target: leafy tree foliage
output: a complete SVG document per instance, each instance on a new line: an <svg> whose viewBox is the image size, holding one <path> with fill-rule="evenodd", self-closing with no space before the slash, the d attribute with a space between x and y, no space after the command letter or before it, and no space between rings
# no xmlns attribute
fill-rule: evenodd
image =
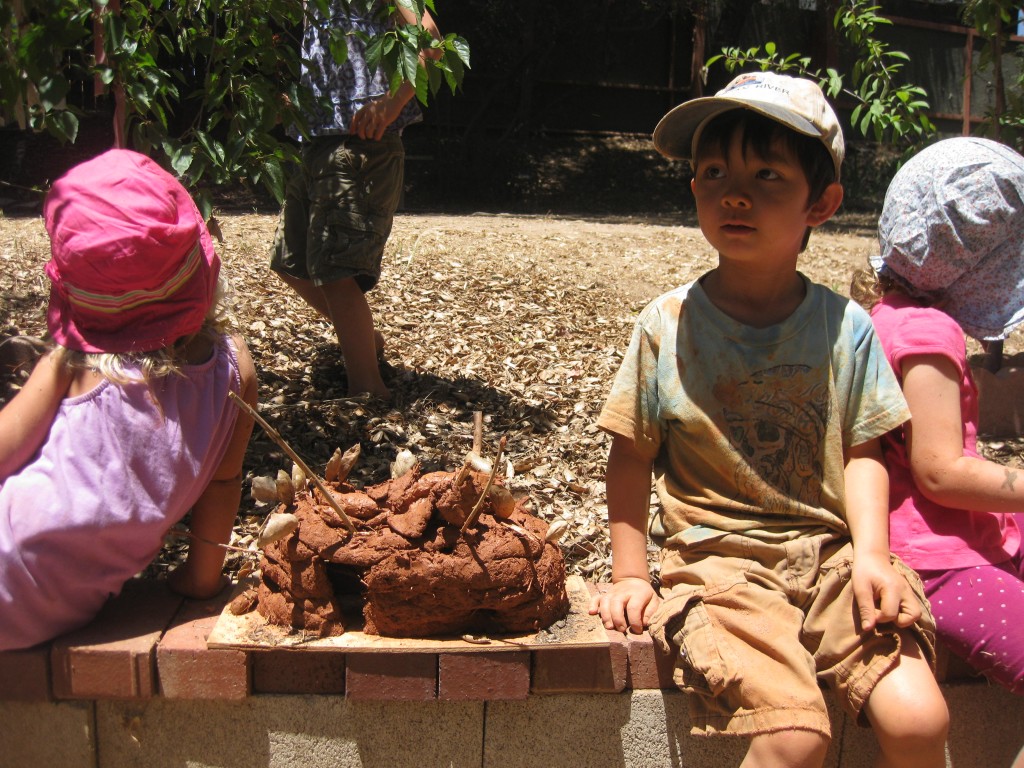
<svg viewBox="0 0 1024 768"><path fill-rule="evenodd" d="M211 212L207 188L233 182L263 186L281 201L284 187L283 167L296 156L295 146L284 139L286 129L305 131L303 112L313 96L299 86L299 38L309 10L299 0L25 0L0 5L3 44L0 48L0 112L5 120L73 142L78 134L79 110L66 101L73 84L92 81L113 94L115 102L115 131L118 143L162 159L195 192L205 215ZM455 33L436 40L421 23L398 26L376 39L366 40L369 63L383 67L394 90L406 80L415 84L417 97L423 103L445 83L454 93L471 61L468 43ZM421 20L425 11L435 12L433 0L390 0L381 11L393 15L400 5ZM346 33L332 32L331 50L339 60L347 57ZM342 0L366 12L375 0ZM331 0L309 0L326 13ZM436 57L420 56L425 49L434 49Z"/></svg>
<svg viewBox="0 0 1024 768"><path fill-rule="evenodd" d="M922 87L903 82L899 72L909 57L903 52L891 49L876 36L878 27L892 23L880 15L881 7L862 0L844 0L834 15L833 25L852 53L853 64L849 73L840 73L835 68L816 68L810 57L797 53L783 54L773 41L746 49L730 46L708 60L707 67L721 60L729 72L754 65L761 69L793 74L817 80L832 99L842 94L856 102L850 121L862 135L880 141L885 140L902 145L909 151L925 143L937 133L927 114L929 107L926 92Z"/></svg>

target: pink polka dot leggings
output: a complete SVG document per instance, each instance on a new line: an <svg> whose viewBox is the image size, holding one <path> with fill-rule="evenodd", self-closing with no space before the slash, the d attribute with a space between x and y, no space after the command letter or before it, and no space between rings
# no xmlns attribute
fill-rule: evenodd
<svg viewBox="0 0 1024 768"><path fill-rule="evenodd" d="M938 639L952 652L988 678L1015 693L1024 695L1024 600L1024 547L1012 560L996 565L984 565L946 571L919 571L936 621Z"/></svg>

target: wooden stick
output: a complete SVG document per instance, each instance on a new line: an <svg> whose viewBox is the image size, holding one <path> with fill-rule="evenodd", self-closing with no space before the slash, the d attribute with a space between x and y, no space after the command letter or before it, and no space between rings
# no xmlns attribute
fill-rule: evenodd
<svg viewBox="0 0 1024 768"><path fill-rule="evenodd" d="M470 514L459 531L463 533L474 524L479 515L484 502L495 477L506 445L507 438L503 435L499 442L498 450L496 455L485 487L481 495Z"/></svg>
<svg viewBox="0 0 1024 768"><path fill-rule="evenodd" d="M472 446L472 451L478 455L482 455L483 445L483 411L474 411L474 430Z"/></svg>
<svg viewBox="0 0 1024 768"><path fill-rule="evenodd" d="M316 473L312 471L299 455L288 445L277 431L259 415L257 411L232 391L228 391L229 396L236 404L256 420L267 433L302 470L324 497L328 504L336 511L351 535L357 530L349 517L330 493Z"/></svg>

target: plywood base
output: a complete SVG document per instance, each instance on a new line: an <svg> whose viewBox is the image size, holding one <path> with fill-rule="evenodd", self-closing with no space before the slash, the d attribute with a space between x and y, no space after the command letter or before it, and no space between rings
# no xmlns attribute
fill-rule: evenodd
<svg viewBox="0 0 1024 768"><path fill-rule="evenodd" d="M318 638L309 634L269 624L256 610L237 617L225 607L206 643L212 648L269 649L287 648L317 650L334 650L347 653L374 652L422 652L528 650L545 647L591 647L609 645L607 635L598 617L589 615L590 596L582 577L568 576L566 586L571 608L567 616L547 629L521 636L474 636L475 643L458 637L426 638L393 638L364 634L358 626L336 637ZM252 584L243 582L238 588L239 593Z"/></svg>

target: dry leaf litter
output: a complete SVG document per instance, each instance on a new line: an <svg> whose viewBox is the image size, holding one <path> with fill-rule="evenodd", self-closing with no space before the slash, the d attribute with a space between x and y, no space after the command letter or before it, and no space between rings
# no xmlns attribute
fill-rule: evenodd
<svg viewBox="0 0 1024 768"><path fill-rule="evenodd" d="M454 471L474 446L474 414L482 413L481 456L492 457L502 436L506 439L501 469L507 487L518 497L528 496L532 512L559 529L568 571L599 582L611 576L603 474L609 441L595 423L639 310L659 293L695 278L714 264L714 255L696 228L671 222L490 215L399 215L387 248L382 280L370 297L378 326L388 340L382 364L393 402L346 397L345 369L332 329L266 269L277 216L248 214L220 216L222 267L236 289L232 299L239 329L248 341L260 380L260 413L312 470L322 476L334 451L361 448L349 480L360 487L385 480L410 460L418 460L426 471ZM42 336L49 285L42 271L50 250L40 218L0 218L0 338L14 334ZM257 425L246 456L243 499L227 556L229 574L237 576L253 568L257 541L274 506L268 486L290 471L294 461ZM849 220L816 232L800 264L808 276L845 294L853 270L864 265L875 243L869 220ZM187 544L185 520L146 575L160 576L182 559ZM1022 440L983 442L981 451L999 462L1022 465ZM16 390L0 391L0 405ZM1011 336L1007 352L1021 348Z"/></svg>

